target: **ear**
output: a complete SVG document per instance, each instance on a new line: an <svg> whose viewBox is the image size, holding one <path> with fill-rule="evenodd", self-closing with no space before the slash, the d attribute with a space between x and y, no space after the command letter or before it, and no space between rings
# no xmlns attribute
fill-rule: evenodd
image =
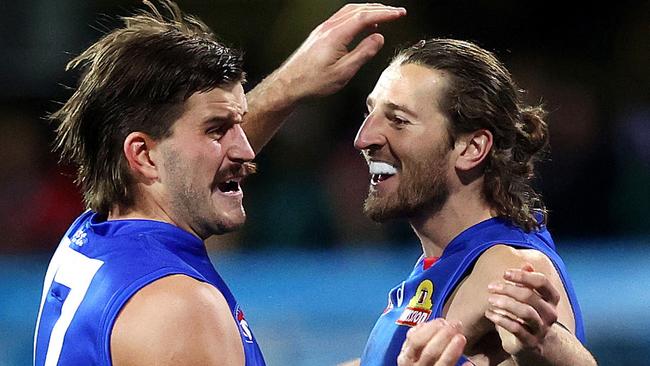
<svg viewBox="0 0 650 366"><path fill-rule="evenodd" d="M468 171L481 164L489 154L493 143L493 135L488 129L481 129L471 133L462 135L457 141L454 148L458 151L458 157L456 161L455 167L462 171Z"/></svg>
<svg viewBox="0 0 650 366"><path fill-rule="evenodd" d="M151 153L156 144L154 140L147 134L140 132L132 132L124 139L123 149L126 159L135 176L141 176L148 179L157 179L159 175L156 163L154 161L151 157Z"/></svg>

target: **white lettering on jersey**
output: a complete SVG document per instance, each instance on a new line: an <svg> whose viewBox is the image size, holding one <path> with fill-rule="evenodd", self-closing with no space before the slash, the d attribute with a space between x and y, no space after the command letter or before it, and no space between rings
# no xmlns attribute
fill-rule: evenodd
<svg viewBox="0 0 650 366"><path fill-rule="evenodd" d="M248 324L246 320L244 319L243 319L239 321L242 331L244 334L246 342L251 343L253 342L253 337Z"/></svg>
<svg viewBox="0 0 650 366"><path fill-rule="evenodd" d="M34 353L36 350L36 341L45 300L54 282L67 286L70 290L62 305L61 313L54 325L50 334L46 357L45 366L55 366L58 362L62 348L65 334L86 294L92 280L95 275L104 262L99 260L90 258L70 248L71 241L65 236L53 257L47 270L36 329Z"/></svg>

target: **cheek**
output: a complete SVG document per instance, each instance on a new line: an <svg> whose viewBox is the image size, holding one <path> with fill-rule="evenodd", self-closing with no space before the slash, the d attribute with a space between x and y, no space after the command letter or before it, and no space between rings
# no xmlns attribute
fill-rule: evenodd
<svg viewBox="0 0 650 366"><path fill-rule="evenodd" d="M223 160L221 145L215 142L210 141L203 144L196 144L182 152L179 152L179 156L182 156L181 167L188 179L195 182L199 182L212 181L216 173L219 169Z"/></svg>
<svg viewBox="0 0 650 366"><path fill-rule="evenodd" d="M431 153L432 149L430 145L430 141L428 141L416 138L407 138L400 140L399 144L392 144L391 148L401 162L406 165L403 168L408 169L408 165L415 163L421 163L422 161L431 159Z"/></svg>
<svg viewBox="0 0 650 366"><path fill-rule="evenodd" d="M404 166L404 170L405 174L409 175L413 174L434 173L438 175L445 174L450 168L450 150L440 144L436 145L421 143L415 143L408 147L408 152L403 154L401 159Z"/></svg>
<svg viewBox="0 0 650 366"><path fill-rule="evenodd" d="M223 146L219 141L215 141L213 140L208 151L205 152L206 156L213 160L216 160L217 164L221 164L225 157Z"/></svg>

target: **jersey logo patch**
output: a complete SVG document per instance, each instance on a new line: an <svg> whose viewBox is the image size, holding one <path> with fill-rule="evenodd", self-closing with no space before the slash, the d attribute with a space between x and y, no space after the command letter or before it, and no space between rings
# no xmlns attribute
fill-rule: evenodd
<svg viewBox="0 0 650 366"><path fill-rule="evenodd" d="M244 314L241 308L237 307L236 316L237 321L239 325L241 333L242 333L244 341L248 343L253 343L253 336L248 324L246 320L245 319Z"/></svg>
<svg viewBox="0 0 650 366"><path fill-rule="evenodd" d="M409 302L406 308L395 323L399 325L414 326L418 324L426 322L431 314L432 310L432 297L434 289L433 283L428 279L423 281L419 284L415 293Z"/></svg>
<svg viewBox="0 0 650 366"><path fill-rule="evenodd" d="M82 229L77 230L73 236L70 240L73 244L79 247L81 247L88 241L87 237L87 233Z"/></svg>

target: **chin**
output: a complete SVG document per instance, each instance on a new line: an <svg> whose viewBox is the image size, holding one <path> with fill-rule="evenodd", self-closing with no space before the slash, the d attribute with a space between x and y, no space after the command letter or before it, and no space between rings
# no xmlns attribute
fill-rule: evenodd
<svg viewBox="0 0 650 366"><path fill-rule="evenodd" d="M214 222L207 225L205 238L215 235L221 235L236 231L244 225L244 221L238 222L226 222L220 221L218 222Z"/></svg>
<svg viewBox="0 0 650 366"><path fill-rule="evenodd" d="M246 216L243 210L237 213L229 214L224 214L216 215L210 220L205 220L204 228L205 228L205 239L210 236L217 235L221 235L229 233L235 231L239 229L244 225L246 220Z"/></svg>
<svg viewBox="0 0 650 366"><path fill-rule="evenodd" d="M238 223L220 226L219 231L220 232L214 233L218 235L223 234L224 234L236 231L243 227L244 223L245 222L240 222L242 223Z"/></svg>
<svg viewBox="0 0 650 366"><path fill-rule="evenodd" d="M375 193L371 193L364 202L363 213L373 221L382 223L392 219L401 218L401 213L399 207L395 207L398 205L391 204L388 199L377 197Z"/></svg>
<svg viewBox="0 0 650 366"><path fill-rule="evenodd" d="M221 224L227 232L231 232L237 230L242 227L245 223L246 222L246 218L245 214L240 214L242 215L237 215L233 217L222 218L222 220L220 220Z"/></svg>

